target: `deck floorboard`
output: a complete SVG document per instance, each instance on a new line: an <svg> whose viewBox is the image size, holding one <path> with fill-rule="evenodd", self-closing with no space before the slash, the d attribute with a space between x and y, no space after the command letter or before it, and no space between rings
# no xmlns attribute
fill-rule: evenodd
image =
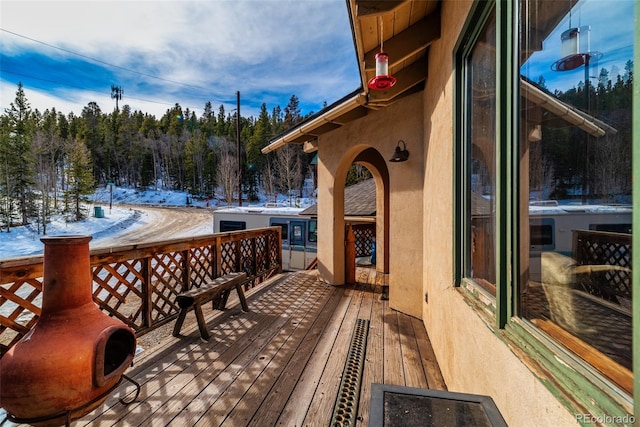
<svg viewBox="0 0 640 427"><path fill-rule="evenodd" d="M423 321L392 310L387 301L381 299L380 287L370 283L336 287L318 281L314 271L281 274L247 293L250 311L242 313L238 299L230 299L226 311L217 311L205 306L205 318L212 337L207 341L201 340L195 317L189 312L180 337L171 336L172 325L167 325L167 336L156 346L146 349L135 358L134 365L126 374L141 385L140 395L134 403L127 405L119 404L119 399L132 394L134 387L124 381L102 405L72 424L76 426L307 426L328 425L331 420L356 319L369 320L365 361L358 410L358 426L367 426L369 417L371 383L380 383L446 390Z"/></svg>

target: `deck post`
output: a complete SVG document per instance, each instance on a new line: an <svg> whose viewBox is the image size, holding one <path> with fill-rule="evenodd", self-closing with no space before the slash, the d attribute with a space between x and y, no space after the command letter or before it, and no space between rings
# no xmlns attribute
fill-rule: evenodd
<svg viewBox="0 0 640 427"><path fill-rule="evenodd" d="M346 238L345 245L346 245L345 252L345 266L346 274L345 279L348 284L352 284L356 282L355 273L355 267L356 263L355 260L356 256L355 241L355 237L352 224L350 222L347 226Z"/></svg>

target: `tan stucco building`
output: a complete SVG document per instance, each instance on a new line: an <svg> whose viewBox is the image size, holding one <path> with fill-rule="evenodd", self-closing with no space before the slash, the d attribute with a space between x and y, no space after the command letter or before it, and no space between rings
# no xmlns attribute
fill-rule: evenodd
<svg viewBox="0 0 640 427"><path fill-rule="evenodd" d="M449 390L492 396L509 425L524 426L589 424L592 419L608 424L632 424L634 393L615 382L610 373L597 370L596 363L571 349L563 340L522 313L524 288L540 285L529 280L529 257L517 252L519 248L528 251L529 228L520 226L529 217L516 209L529 199L529 186L509 179L528 167L535 138L519 138L547 124L545 117L558 118L558 107L550 94L525 112L521 105L529 104L531 98L519 98L521 64L543 47L525 49L517 34L534 33L543 41L567 16L576 1L473 2L460 0L400 1L347 0L363 83L362 87L276 139L263 152L268 152L288 143L299 143L318 154L318 276L335 286L345 283L344 182L353 162L367 166L376 181L376 235L378 251L377 270L388 274L390 307L423 320ZM483 153L487 170L495 166L497 179L487 181L496 188L488 215L494 217L494 243L486 244L478 235L469 187L476 178L475 172L464 172L478 151ZM495 54L494 85L489 91L495 113L484 116L485 99L477 95L471 66L483 70L483 55L474 56L475 49L491 45L488 55ZM390 58L390 73L398 79L395 87L381 91L369 89L366 84L375 74L375 53L379 50L382 24L385 29L384 46ZM490 143L497 147L493 153L484 149L468 126L478 114L466 109L476 101ZM611 131L601 122L580 111L569 125L591 135ZM489 252L491 277L478 278L477 257L481 249ZM408 149L408 159L400 163L387 161L397 146ZM535 9L538 26L522 19ZM637 360L624 373L632 383ZM638 127L633 128L634 146L640 146ZM598 131L586 130L585 122L594 123ZM635 18L636 41L640 35ZM555 112L542 104L554 104Z"/></svg>

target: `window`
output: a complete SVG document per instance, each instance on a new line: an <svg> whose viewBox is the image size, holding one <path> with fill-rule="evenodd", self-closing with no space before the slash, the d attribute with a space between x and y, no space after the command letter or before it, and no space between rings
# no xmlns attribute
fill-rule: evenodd
<svg viewBox="0 0 640 427"><path fill-rule="evenodd" d="M495 308L496 323L509 334L517 334L541 347L525 349L535 355L542 355L550 345L563 361L557 366L543 362L550 372L563 372L559 378L579 372L588 378L592 388L568 391L610 400L629 412L633 382L632 345L632 155L634 123L638 123L638 113L632 113L633 85L634 13L633 1L607 2L607 8L597 1L553 2L542 0L517 0L513 2L476 2L456 49L456 147L456 277L459 283L474 290L466 295ZM602 378L607 378L611 387L605 391ZM563 393L575 385L566 384Z"/></svg>
<svg viewBox="0 0 640 427"><path fill-rule="evenodd" d="M496 130L496 23L494 10L485 19L480 31L470 43L462 61L464 65L464 91L466 110L461 112L465 119L463 150L468 161L468 167L464 172L467 203L464 216L465 244L464 269L463 275L495 296L496 263L495 258L496 226L495 204L496 198Z"/></svg>
<svg viewBox="0 0 640 427"><path fill-rule="evenodd" d="M291 221L291 244L298 246L305 246L305 221Z"/></svg>
<svg viewBox="0 0 640 427"><path fill-rule="evenodd" d="M308 240L309 242L316 243L317 241L317 220L311 220L309 221Z"/></svg>
<svg viewBox="0 0 640 427"><path fill-rule="evenodd" d="M229 232L234 231L245 230L246 228L246 222L244 221L220 220L220 231L223 232Z"/></svg>
<svg viewBox="0 0 640 427"><path fill-rule="evenodd" d="M554 235L555 231L554 220L551 218L540 218L536 221L535 217L530 217L530 251L551 250L555 249Z"/></svg>
<svg viewBox="0 0 640 427"><path fill-rule="evenodd" d="M520 159L519 193L520 239L529 245L521 245L519 302L520 314L577 355L593 364L603 363L615 370L632 370L631 260L631 174L632 118L631 104L633 47L633 2L611 2L606 5L607 13L603 15L603 3L581 0L571 8L564 2L521 0L520 61L520 137L518 142Z"/></svg>
<svg viewBox="0 0 640 427"><path fill-rule="evenodd" d="M282 230L282 239L283 243L288 243L289 235L288 237L289 223L287 222L283 222L275 220L271 220L270 226L280 226Z"/></svg>

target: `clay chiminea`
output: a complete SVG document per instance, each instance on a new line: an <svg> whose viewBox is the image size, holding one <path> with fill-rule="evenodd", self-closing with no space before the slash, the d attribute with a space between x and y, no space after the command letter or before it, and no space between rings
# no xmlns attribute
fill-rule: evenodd
<svg viewBox="0 0 640 427"><path fill-rule="evenodd" d="M35 326L0 359L0 406L7 411L9 420L20 423L28 423L39 426L51 426L67 424L91 411L102 403L119 383L124 372L130 365L135 354L136 340L134 332L122 322L103 313L92 300L92 274L90 266L89 247L90 236L68 236L64 237L47 237L40 239L44 244L44 270L42 308L41 316Z"/></svg>

